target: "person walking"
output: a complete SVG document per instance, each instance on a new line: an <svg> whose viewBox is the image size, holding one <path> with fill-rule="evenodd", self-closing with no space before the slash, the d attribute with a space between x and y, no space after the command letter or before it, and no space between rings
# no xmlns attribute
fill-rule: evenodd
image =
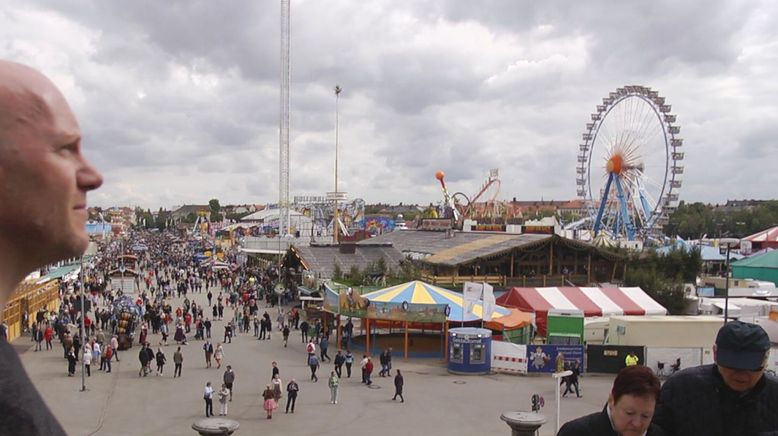
<svg viewBox="0 0 778 436"><path fill-rule="evenodd" d="M214 391L211 385L211 381L208 381L204 389L204 396L203 396L205 403L205 411L206 417L211 417L213 414L213 397Z"/></svg>
<svg viewBox="0 0 778 436"><path fill-rule="evenodd" d="M221 343L218 343L216 348L214 352L214 357L217 363L217 369L220 369L222 360L224 357L224 352L223 347Z"/></svg>
<svg viewBox="0 0 778 436"><path fill-rule="evenodd" d="M579 390L579 384L580 366L577 360L570 369L572 373L570 376L566 377L566 386L562 397L566 397L567 393L572 393L574 387L577 398L581 397Z"/></svg>
<svg viewBox="0 0 778 436"><path fill-rule="evenodd" d="M328 380L328 385L330 389L331 396L330 400L331 404L337 404L338 398L338 389L339 379L336 374L335 371L331 371L331 374Z"/></svg>
<svg viewBox="0 0 778 436"><path fill-rule="evenodd" d="M272 380L277 376L281 377L280 376L280 370L276 361L273 361L272 364L271 380Z"/></svg>
<svg viewBox="0 0 778 436"><path fill-rule="evenodd" d="M404 383L404 379L399 369L396 370L396 375L394 379L395 393L392 399L394 401L399 396L402 402L404 403L403 390Z"/></svg>
<svg viewBox="0 0 778 436"><path fill-rule="evenodd" d="M232 369L231 365L227 365L226 370L223 376L224 385L226 386L229 391L229 401L231 402L233 398L233 386L235 378L235 374Z"/></svg>
<svg viewBox="0 0 778 436"><path fill-rule="evenodd" d="M106 373L111 373L112 369L112 359L114 355L114 351L113 347L109 344L106 344L103 351L104 355L105 362L106 368Z"/></svg>
<svg viewBox="0 0 778 436"><path fill-rule="evenodd" d="M363 357L360 363L361 370L362 374L362 383L365 384L367 383L367 378L366 371L368 360L367 354L363 354Z"/></svg>
<svg viewBox="0 0 778 436"><path fill-rule="evenodd" d="M91 369L92 353L91 349L87 346L83 346L83 361L87 377L91 377Z"/></svg>
<svg viewBox="0 0 778 436"><path fill-rule="evenodd" d="M272 414L273 410L277 407L277 403L275 402L274 395L271 385L266 385L266 389L264 391L262 395L264 401L263 405L267 415L266 419L272 419Z"/></svg>
<svg viewBox="0 0 778 436"><path fill-rule="evenodd" d="M118 339L117 335L113 335L110 340L110 344L113 349L113 355L118 363L120 361L118 353Z"/></svg>
<svg viewBox="0 0 778 436"><path fill-rule="evenodd" d="M33 338L35 342L35 351L42 351L42 344L44 339L44 335L43 331L40 327L35 329L33 334Z"/></svg>
<svg viewBox="0 0 778 436"><path fill-rule="evenodd" d="M319 381L318 380L318 376L317 378L316 372L319 366L319 361L318 357L314 354L310 355L309 356L308 362L311 372L311 380L315 382Z"/></svg>
<svg viewBox="0 0 778 436"><path fill-rule="evenodd" d="M218 394L218 398L220 405L220 411L219 416L227 416L228 412L228 398L231 394L231 390L227 388L226 384L223 384Z"/></svg>
<svg viewBox="0 0 778 436"><path fill-rule="evenodd" d="M288 344L289 334L290 336L290 330L288 325L286 325L285 327L284 325L282 332L283 338L284 348L286 348Z"/></svg>
<svg viewBox="0 0 778 436"><path fill-rule="evenodd" d="M165 366L166 361L166 357L164 353L162 351L159 347L155 357L156 361L157 369L157 376L163 376L164 364Z"/></svg>
<svg viewBox="0 0 778 436"><path fill-rule="evenodd" d="M308 340L308 331L309 325L307 321L303 321L303 322L299 324L299 327L301 334L302 343L304 344L309 341Z"/></svg>
<svg viewBox="0 0 778 436"><path fill-rule="evenodd" d="M181 352L181 347L179 346L173 356L175 368L174 369L174 378L177 377L181 377L181 373L183 360L183 356Z"/></svg>
<svg viewBox="0 0 778 436"><path fill-rule="evenodd" d="M368 386L372 385L371 375L374 368L374 365L371 358L367 356L367 362L365 366L365 373L366 383Z"/></svg>
<svg viewBox="0 0 778 436"><path fill-rule="evenodd" d="M148 367L150 360L148 354L146 350L146 344L143 345L139 352L138 358L141 365L139 372L139 377L143 376L147 376L148 372Z"/></svg>
<svg viewBox="0 0 778 436"><path fill-rule="evenodd" d="M347 349L344 358L344 362L346 367L347 373L347 378L351 377L352 370L352 366L354 361L354 357L352 353L349 349Z"/></svg>
<svg viewBox="0 0 778 436"><path fill-rule="evenodd" d="M72 376L75 374L77 359L74 349L72 346L68 349L66 356L66 357L68 361L68 376Z"/></svg>
<svg viewBox="0 0 778 436"><path fill-rule="evenodd" d="M281 381L280 377L277 373L272 380L272 384L274 395L274 400L278 403L282 397L283 389L282 381Z"/></svg>
<svg viewBox="0 0 778 436"><path fill-rule="evenodd" d="M299 391L299 387L294 378L292 378L286 388L287 392L286 412L284 413L289 413L290 407L291 403L291 413L294 413L294 410L297 396Z"/></svg>
<svg viewBox="0 0 778 436"><path fill-rule="evenodd" d="M327 336L326 335L321 337L321 339L319 343L321 358L322 363L323 362L327 361L331 361L330 357L328 355L328 348L329 340Z"/></svg>
<svg viewBox="0 0 778 436"><path fill-rule="evenodd" d="M211 358L214 352L214 349L212 343L208 340L206 340L205 344L203 345L204 355L205 353L206 368L211 368L212 364L211 363Z"/></svg>
<svg viewBox="0 0 778 436"><path fill-rule="evenodd" d="M335 357L334 358L334 365L335 371L338 377L342 379L342 367L345 361L345 357L343 355L341 350L338 350Z"/></svg>

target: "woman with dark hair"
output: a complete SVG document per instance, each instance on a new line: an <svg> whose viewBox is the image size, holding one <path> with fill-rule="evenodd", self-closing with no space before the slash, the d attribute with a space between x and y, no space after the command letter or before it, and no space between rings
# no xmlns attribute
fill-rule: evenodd
<svg viewBox="0 0 778 436"><path fill-rule="evenodd" d="M644 436L662 436L666 433L659 427L651 423L661 388L660 381L650 368L639 365L627 367L621 370L615 380L607 403L602 412L596 413L579 418L564 424L558 432L558 436Z"/></svg>

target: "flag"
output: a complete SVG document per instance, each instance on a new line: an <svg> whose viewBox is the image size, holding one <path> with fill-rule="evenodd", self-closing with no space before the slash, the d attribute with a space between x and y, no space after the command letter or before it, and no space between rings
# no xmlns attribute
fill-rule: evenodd
<svg viewBox="0 0 778 436"><path fill-rule="evenodd" d="M483 283L483 315L482 317L484 321L490 321L492 318L492 314L495 308L496 304L496 299L495 299L492 286L486 283Z"/></svg>
<svg viewBox="0 0 778 436"><path fill-rule="evenodd" d="M465 282L463 288L463 316L466 314L474 315L473 310L476 302L480 300L483 288L482 284L478 283L469 282Z"/></svg>

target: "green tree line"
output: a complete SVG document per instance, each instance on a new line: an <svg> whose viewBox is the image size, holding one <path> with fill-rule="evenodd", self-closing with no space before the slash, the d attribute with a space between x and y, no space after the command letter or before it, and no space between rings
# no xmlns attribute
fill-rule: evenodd
<svg viewBox="0 0 778 436"><path fill-rule="evenodd" d="M672 236L679 236L685 239L697 239L707 235L708 238L732 237L739 238L753 234L778 224L778 201L771 200L762 202L751 207L736 208L718 207L697 202L688 204L681 202L678 208L669 218L669 222L665 228L665 234Z"/></svg>

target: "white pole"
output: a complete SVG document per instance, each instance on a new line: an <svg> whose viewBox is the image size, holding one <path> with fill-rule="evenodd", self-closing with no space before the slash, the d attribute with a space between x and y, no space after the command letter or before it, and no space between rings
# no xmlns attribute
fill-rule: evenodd
<svg viewBox="0 0 778 436"><path fill-rule="evenodd" d="M558 433L560 426L561 405L560 396L560 386L559 379L565 377L572 375L572 371L568 370L552 374L552 377L555 382L555 386L556 416L556 425L555 429L554 434Z"/></svg>
<svg viewBox="0 0 778 436"><path fill-rule="evenodd" d="M85 380L85 363L83 355L83 351L85 350L85 318L86 314L85 305L85 297L84 293L85 289L83 265L83 254L80 258L80 268L79 273L80 279L81 301L81 331L80 335L81 345L80 353L76 353L78 358L81 362L81 375L82 383L81 392L86 391Z"/></svg>

